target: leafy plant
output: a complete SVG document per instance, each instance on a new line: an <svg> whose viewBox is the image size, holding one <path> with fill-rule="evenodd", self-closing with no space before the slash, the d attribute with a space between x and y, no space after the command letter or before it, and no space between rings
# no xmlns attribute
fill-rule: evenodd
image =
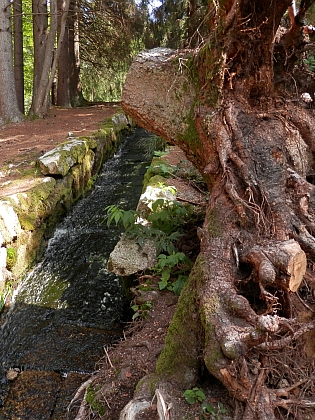
<svg viewBox="0 0 315 420"><path fill-rule="evenodd" d="M187 403L192 405L197 403L201 403L201 410L207 418L210 414L212 419L221 420L223 414L227 413L227 411L223 405L224 404L218 403L217 409L212 403L206 401L206 397L204 392L201 388L195 387L194 388L186 390L183 395ZM201 418L205 418L202 415Z"/></svg>
<svg viewBox="0 0 315 420"><path fill-rule="evenodd" d="M113 221L114 221L117 227L118 223L122 223L124 229L128 229L132 228L135 224L137 217L139 216L138 212L131 210L124 210L115 205L110 205L105 208L105 210L107 213L106 217L107 225L109 228Z"/></svg>
<svg viewBox="0 0 315 420"><path fill-rule="evenodd" d="M130 307L134 311L134 315L132 316L132 320L134 320L138 318L144 319L148 317L148 311L152 309L153 305L152 306L152 302L148 301L140 305L136 304Z"/></svg>
<svg viewBox="0 0 315 420"><path fill-rule="evenodd" d="M227 411L221 403L218 403L218 407L216 409L212 404L205 401L204 401L201 406L202 409L204 413L212 415L211 416L211 418L213 418L217 420L221 420L221 415L225 414Z"/></svg>
<svg viewBox="0 0 315 420"><path fill-rule="evenodd" d="M160 290L166 289L170 291L174 292L175 295L179 295L189 276L184 274L189 272L191 267L191 262L185 254L181 252L177 252L170 255L161 254L157 256L157 263L153 269L153 271L156 275L160 275L161 279L158 283ZM177 279L174 281L171 280L171 276Z"/></svg>
<svg viewBox="0 0 315 420"><path fill-rule="evenodd" d="M201 403L206 399L206 397L202 389L198 388L199 387L195 387L192 389L188 389L185 391L183 395L187 403L192 405L198 402Z"/></svg>
<svg viewBox="0 0 315 420"><path fill-rule="evenodd" d="M191 212L190 207L184 206L181 203L174 201L169 202L168 200L158 199L152 203L152 211L147 217L148 225L143 225L137 222L140 216L139 212L131 210L124 210L115 205L107 206L105 209L107 213L106 218L108 228L113 222L117 225L122 224L125 230L126 237L132 239L137 239L137 243L142 247L145 239L152 239L157 250L157 255L162 252L166 252L170 255L178 251L174 245L181 235L182 226Z"/></svg>
<svg viewBox="0 0 315 420"><path fill-rule="evenodd" d="M193 207L189 205L183 205L179 202L175 200L173 201L166 200L161 198L152 203L152 213L148 215L147 219L151 223L153 228L157 228L167 233L173 232L178 229L182 229L184 224L192 213L193 211Z"/></svg>
<svg viewBox="0 0 315 420"><path fill-rule="evenodd" d="M315 70L315 57L312 55L309 56L305 59L303 61L306 66L308 70L314 72Z"/></svg>
<svg viewBox="0 0 315 420"><path fill-rule="evenodd" d="M214 406L212 404L205 401L204 401L201 406L203 412L210 414L213 416L214 415L216 415L216 411Z"/></svg>

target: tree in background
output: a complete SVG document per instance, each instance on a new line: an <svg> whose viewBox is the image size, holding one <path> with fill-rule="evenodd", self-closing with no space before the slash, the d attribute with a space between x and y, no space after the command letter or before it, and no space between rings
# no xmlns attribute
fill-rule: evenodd
<svg viewBox="0 0 315 420"><path fill-rule="evenodd" d="M199 41L203 30L202 22L206 1L199 0L174 2L167 0L157 9L152 11L151 1L120 0L116 2L90 1L72 1L68 9L68 2L58 0L50 2L48 7L47 0L25 0L22 5L16 0L14 18L14 63L17 93L20 110L24 109L24 101L23 88L25 79L26 109L32 115L42 116L47 113L52 100L51 88L54 86L55 104L65 107L80 106L86 103L82 92L91 101L119 101L125 76L133 58L140 50L160 45L177 47L192 34L190 44ZM30 93L33 101L30 107ZM33 29L31 36L31 25Z"/></svg>
<svg viewBox="0 0 315 420"><path fill-rule="evenodd" d="M179 1L171 0L163 0L159 6L153 9L152 16L149 22L148 28L146 36L149 40L151 38L154 43L151 48L159 46L159 45L170 48L178 48L193 47L202 42L206 31L206 22L205 18L208 8L208 0L183 0Z"/></svg>
<svg viewBox="0 0 315 420"><path fill-rule="evenodd" d="M50 0L50 28L45 41L44 47L41 51L41 55L39 56L34 55L34 62L36 63L40 57L42 65L37 91L35 95L33 95L33 100L31 110L33 114L40 116L45 115L48 111L51 104L50 93L52 87L59 58L62 47L65 32L70 0L63 0L60 4L60 8L59 12L61 16L59 33L56 50L55 47L55 40L58 30L58 7L57 0ZM34 23L34 28L36 28L36 23ZM33 19L38 18L34 15Z"/></svg>
<svg viewBox="0 0 315 420"><path fill-rule="evenodd" d="M10 2L4 0L0 0L0 49L1 53L0 66L0 123L11 121L17 122L22 119L22 114L19 108L17 100L13 68L12 36L10 17Z"/></svg>
<svg viewBox="0 0 315 420"><path fill-rule="evenodd" d="M23 61L24 63L23 44L22 5L22 0L13 0L13 8L14 48L14 74L15 80L16 94L18 102L19 110L24 114L24 68Z"/></svg>
<svg viewBox="0 0 315 420"><path fill-rule="evenodd" d="M120 0L116 2L104 2L97 0L92 2L86 1L80 2L79 9L80 54L82 66L82 83L85 95L90 101L109 100L120 100L122 86L125 75L131 63L132 59L141 49L145 48L142 37L145 24L148 15L146 12L147 8L142 5L138 6L134 0Z"/></svg>

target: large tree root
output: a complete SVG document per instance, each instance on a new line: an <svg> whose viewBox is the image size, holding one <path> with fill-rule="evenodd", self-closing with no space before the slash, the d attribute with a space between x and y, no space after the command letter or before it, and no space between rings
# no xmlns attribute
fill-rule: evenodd
<svg viewBox="0 0 315 420"><path fill-rule="evenodd" d="M313 408L314 390L309 384L314 380L314 365L305 354L305 342L314 329L314 298L305 302L300 292L308 278L314 278L315 249L315 188L310 182L314 164L313 155L315 151L314 117L311 112L281 100L281 107L275 98L258 96L256 102L242 94L240 87L246 86L247 80L232 89L226 88L216 104L197 95L186 67L188 52L177 54L168 50L154 50L140 55L134 62L128 76L122 104L139 124L180 146L203 175L211 192L204 226L200 233L201 251L180 300L166 340L165 347L157 363L157 375L182 387L192 386L196 383L200 366L204 363L209 373L221 381L233 397L242 403L244 410L238 417L247 420L267 420L289 416L302 420L301 411ZM199 63L200 75L206 66L211 66L211 60ZM216 87L208 81L207 89L213 94ZM261 73L261 80L266 80L267 74ZM295 369L291 376L288 366ZM273 383L272 377L278 377L277 383ZM180 63L184 64L177 72Z"/></svg>

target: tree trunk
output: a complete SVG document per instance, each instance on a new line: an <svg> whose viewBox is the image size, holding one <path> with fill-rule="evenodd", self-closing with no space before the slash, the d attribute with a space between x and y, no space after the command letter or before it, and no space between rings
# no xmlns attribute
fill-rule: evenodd
<svg viewBox="0 0 315 420"><path fill-rule="evenodd" d="M22 119L22 114L19 109L18 106L16 94L13 67L13 62L12 39L10 19L10 3L5 0L0 0L0 49L1 53L0 68L0 124L11 121L17 122Z"/></svg>
<svg viewBox="0 0 315 420"><path fill-rule="evenodd" d="M310 361L303 351L306 333L315 328L313 298L305 302L297 292L303 283L309 291L314 283L315 233L315 188L308 180L314 169L315 136L312 130L315 122L313 112L275 90L273 72L273 40L281 18L291 1L243 1L226 2L226 8L211 9L211 34L207 44L196 51L177 51L158 49L140 53L134 61L127 76L122 99L122 107L139 125L179 146L203 175L210 193L204 225L200 232L201 252L180 299L177 310L169 330L165 347L157 363L157 374L186 388L194 385L201 364L227 388L232 396L244 404L243 419L274 420L277 408L301 410L314 406L313 395L296 384L307 377L310 382L314 371L309 369ZM284 350L291 360L296 360L298 375L292 375L293 368L281 354ZM285 389L279 389L275 386L283 377L290 378ZM311 2L303 2L305 11ZM258 367L253 369L254 360Z"/></svg>
<svg viewBox="0 0 315 420"><path fill-rule="evenodd" d="M20 112L24 114L24 81L23 48L23 43L22 20L22 0L13 0L13 7L14 15L13 13L14 33L14 74L15 78L16 94L19 108Z"/></svg>
<svg viewBox="0 0 315 420"><path fill-rule="evenodd" d="M33 96L32 111L33 114L42 117L47 113L49 109L50 103L49 93L51 86L49 88L49 82L52 77L51 69L53 61L53 56L56 60L56 53L54 54L55 39L57 31L57 0L52 0L50 3L50 27L49 32L45 41L45 53L41 65L41 69L40 78L37 91L36 96Z"/></svg>
<svg viewBox="0 0 315 420"><path fill-rule="evenodd" d="M79 35L79 28L78 7L77 0L73 0L70 4L70 11L71 9L69 20L70 31L69 36L69 70L70 78L70 102L73 107L82 106L85 102L82 91L82 87L80 79L80 51L79 44L80 46Z"/></svg>
<svg viewBox="0 0 315 420"><path fill-rule="evenodd" d="M58 23L57 14L58 16L57 0L50 1L50 29L47 37L45 53L40 80L36 97L33 97L32 111L36 116L43 117L48 112L50 104L50 92L53 84L54 78L64 36L70 0L63 0L62 6L60 28L60 32L56 50L54 52L55 38L57 33Z"/></svg>
<svg viewBox="0 0 315 420"><path fill-rule="evenodd" d="M58 25L58 34L61 44L60 53L58 61L58 68L57 91L57 105L66 108L71 108L70 97L70 88L69 71L70 65L69 42L69 24L67 19L63 38L62 40L60 35L61 29L61 18L59 18ZM58 10L63 11L63 0L58 0Z"/></svg>
<svg viewBox="0 0 315 420"><path fill-rule="evenodd" d="M38 94L39 87L42 74L42 70L45 56L46 46L46 41L48 30L48 23L47 4L46 0L32 0L33 26L34 54L34 63L33 84L33 88L32 103L30 111L31 115L35 113L34 106L35 108L35 101Z"/></svg>

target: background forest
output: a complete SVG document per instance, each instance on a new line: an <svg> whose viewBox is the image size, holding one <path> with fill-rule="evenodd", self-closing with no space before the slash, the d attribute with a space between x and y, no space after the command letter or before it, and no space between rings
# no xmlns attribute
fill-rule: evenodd
<svg viewBox="0 0 315 420"><path fill-rule="evenodd" d="M118 0L114 1L100 0L15 0L11 3L7 0L0 0L1 9L0 14L0 122L22 119L22 113L41 116L47 112L51 104L64 107L82 106L87 101L120 101L122 85L133 58L142 50L161 46L172 48L194 48L203 44L206 31L205 24L208 5L208 0ZM308 24L315 23L314 6L307 15ZM315 68L315 61L312 53L307 59L310 66ZM17 98L15 102L15 91Z"/></svg>
<svg viewBox="0 0 315 420"><path fill-rule="evenodd" d="M21 120L23 113L41 116L47 112L51 104L64 107L82 106L88 101L119 101L125 76L133 58L139 51L160 46L174 48L193 47L202 42L202 28L207 9L207 0L184 0L180 1L168 0L118 0L114 1L94 0L15 0L11 3L7 0L0 0L0 122ZM15 91L17 98L15 102Z"/></svg>

